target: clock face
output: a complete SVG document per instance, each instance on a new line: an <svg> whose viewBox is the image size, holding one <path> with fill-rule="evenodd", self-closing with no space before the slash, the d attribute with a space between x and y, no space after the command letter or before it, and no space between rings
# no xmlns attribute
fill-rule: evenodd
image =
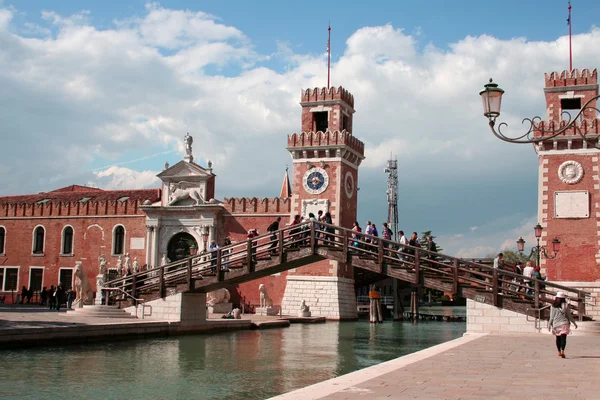
<svg viewBox="0 0 600 400"><path fill-rule="evenodd" d="M345 174L344 185L345 192L348 198L352 198L354 191L354 179L352 173L349 171Z"/></svg>
<svg viewBox="0 0 600 400"><path fill-rule="evenodd" d="M308 170L304 175L303 180L303 184L304 188L308 193L313 194L318 194L322 193L328 188L329 178L327 173L324 169L315 167Z"/></svg>

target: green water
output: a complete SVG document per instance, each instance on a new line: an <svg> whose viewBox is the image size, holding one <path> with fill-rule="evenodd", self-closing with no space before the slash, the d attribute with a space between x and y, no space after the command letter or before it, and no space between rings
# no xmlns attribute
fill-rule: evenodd
<svg viewBox="0 0 600 400"><path fill-rule="evenodd" d="M257 331L244 331L207 335L199 335L93 344L1 351L0 358L4 372L0 380L0 392L3 399L27 398L88 399L263 399L335 377L411 353L461 336L465 330L465 323L422 322L415 324L401 322L372 325L366 321L302 325L297 323L288 328Z"/></svg>

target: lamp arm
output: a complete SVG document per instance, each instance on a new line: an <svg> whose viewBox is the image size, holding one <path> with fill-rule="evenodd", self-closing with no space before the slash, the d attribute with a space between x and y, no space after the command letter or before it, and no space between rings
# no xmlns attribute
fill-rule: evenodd
<svg viewBox="0 0 600 400"><path fill-rule="evenodd" d="M522 136L510 137L503 133L502 129L509 126L506 122L501 122L496 129L496 117L488 117L489 121L489 125L492 132L497 138L510 143L523 144L535 144L552 139L564 133L568 130L573 128L576 133L580 136L590 145L596 148L600 148L600 144L596 141L595 143L577 126L576 122L583 113L587 110L594 110L600 114L600 110L597 106L590 105L600 99L600 94L589 99L578 112L574 118L571 118L571 114L567 111L562 111L562 115L567 115L566 125L559 129L545 130L540 127L542 121L540 117L536 116L532 118L524 118L522 121L523 124L529 123L529 128ZM534 136L535 132L541 133L541 136L537 137Z"/></svg>

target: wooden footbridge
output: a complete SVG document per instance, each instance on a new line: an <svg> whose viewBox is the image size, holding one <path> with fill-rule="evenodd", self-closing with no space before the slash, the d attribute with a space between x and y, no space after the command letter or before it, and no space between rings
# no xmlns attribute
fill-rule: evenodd
<svg viewBox="0 0 600 400"><path fill-rule="evenodd" d="M209 252L196 255L152 269L119 278L106 283L106 296L116 299L126 294L128 298L142 299L146 302L172 294L186 292L207 292L253 280L291 269L301 267L325 259L338 261L375 275L392 277L408 283L442 291L498 307L539 318L547 317L548 309L557 291L566 292L572 301L571 306L580 320L585 317L585 303L589 293L552 283L533 279L532 289L525 283L522 275L466 260L409 246L403 246L396 242L356 232L342 227L312 221L280 229L276 235L267 234Z"/></svg>

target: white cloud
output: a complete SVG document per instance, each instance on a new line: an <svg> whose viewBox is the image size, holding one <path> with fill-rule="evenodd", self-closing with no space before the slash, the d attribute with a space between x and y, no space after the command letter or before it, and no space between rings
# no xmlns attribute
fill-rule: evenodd
<svg viewBox="0 0 600 400"><path fill-rule="evenodd" d="M156 177L157 171L137 171L123 167L113 166L103 171L94 172L95 180L88 182L88 186L95 187L100 187L109 190L116 190L137 189L157 187L160 186L160 180Z"/></svg>

